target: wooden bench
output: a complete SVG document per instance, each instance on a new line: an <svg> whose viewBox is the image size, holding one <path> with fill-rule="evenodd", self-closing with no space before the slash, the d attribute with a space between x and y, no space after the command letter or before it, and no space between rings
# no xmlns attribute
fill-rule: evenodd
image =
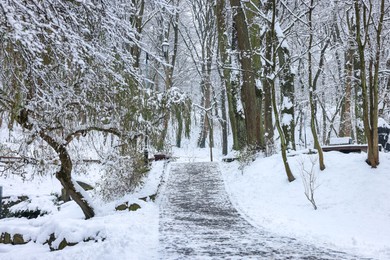
<svg viewBox="0 0 390 260"><path fill-rule="evenodd" d="M351 137L337 137L333 138L330 138L329 143L331 144L327 146L323 146L322 149L325 152L334 151L338 151L344 153L357 153L366 152L367 154L368 149L368 145L366 144L353 144L353 141ZM379 143L378 146L379 151L382 151L382 147Z"/></svg>
<svg viewBox="0 0 390 260"><path fill-rule="evenodd" d="M164 154L155 154L154 156L154 160L157 161L163 160L167 160L171 159L171 156Z"/></svg>
<svg viewBox="0 0 390 260"><path fill-rule="evenodd" d="M323 146L322 149L325 152L334 151L338 151L344 153L356 153L367 152L368 148L368 145L362 144L364 145L359 145L349 144L347 145L335 145Z"/></svg>
<svg viewBox="0 0 390 260"><path fill-rule="evenodd" d="M234 161L238 159L234 157L225 157L227 158L223 158L222 161L225 162L229 163Z"/></svg>

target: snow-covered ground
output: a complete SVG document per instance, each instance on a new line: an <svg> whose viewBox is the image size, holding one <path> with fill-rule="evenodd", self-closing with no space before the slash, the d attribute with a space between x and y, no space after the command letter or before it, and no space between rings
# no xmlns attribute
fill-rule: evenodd
<svg viewBox="0 0 390 260"><path fill-rule="evenodd" d="M303 165L306 170L311 169L311 161L315 161L316 155L299 154L288 158L297 181L288 184L280 155L276 155L266 158L260 157L241 172L239 162L221 163L221 169L230 198L242 214L253 224L276 234L295 237L299 240L321 246L326 246L377 259L390 259L390 189L390 154L380 153L381 163L377 169L372 169L364 162L365 154L344 154L336 152L327 152L325 156L326 170L322 172L314 167L318 186L314 195L319 210L314 210L304 194L301 174ZM50 252L48 245L31 242L25 245L15 246L0 244L0 259L78 259L82 255L84 259L158 259L158 228L159 202L145 202L137 199L155 193L164 168L162 162L155 162L151 173L145 182L145 186L136 193L110 203L104 203L92 194L97 214L92 220L84 220L79 208L72 201L58 207L50 202L54 194L59 192L61 186L54 177L36 176L33 180L26 181L14 176L0 179L4 196L25 194L33 198L31 206L38 204L52 213L32 220L20 219L0 219L0 231L19 232L26 234L35 240L42 241L52 232L76 242L93 235L99 242L83 242L60 251ZM178 162L206 161L210 160L209 149L194 149L189 146L184 149L173 149L172 154ZM141 205L141 209L134 211L114 211L115 206L125 201L136 202ZM77 179L89 181L96 179L96 171L94 175L76 175ZM213 149L214 161L221 161L220 150Z"/></svg>
<svg viewBox="0 0 390 260"><path fill-rule="evenodd" d="M32 239L38 243L30 242L24 245L10 245L0 244L0 259L81 259L129 259L157 259L158 237L158 205L151 201L145 201L137 199L155 193L157 189L163 169L163 162L155 162L143 188L133 194L109 203L103 203L98 197L91 193L93 200L96 216L89 220L84 220L84 216L80 208L72 201L56 206L51 201L56 193L61 189L59 182L53 177L36 176L32 180L24 181L18 177L1 178L0 184L3 188L3 196L10 196L27 195L32 199L28 207L32 209L36 206L51 213L31 220L22 218L0 220L0 232L16 233L23 234L26 239ZM50 252L49 246L41 244L54 232L57 238L51 246L56 247L65 238L70 242L81 242L75 246L69 246L62 250ZM115 211L115 207L123 202L136 203L142 207L136 211ZM76 179L87 180L91 183L97 178L93 174L85 176L75 176ZM96 241L82 242L90 237L94 237Z"/></svg>
<svg viewBox="0 0 390 260"><path fill-rule="evenodd" d="M233 202L251 223L281 235L290 236L317 245L321 244L377 259L390 259L390 204L388 198L390 198L390 154L380 153L381 163L377 169L371 169L364 161L367 154L344 154L337 152L326 152L325 157L326 170L320 172L317 162L314 168L318 187L313 195L319 209L315 210L305 196L301 173L303 163L306 170L311 170L312 162L316 162L317 155L297 155L288 159L296 180L290 184L285 174L281 156L277 155L266 158L259 158L242 172L238 170L239 164L236 162L222 165L227 190Z"/></svg>
<svg viewBox="0 0 390 260"><path fill-rule="evenodd" d="M297 151L296 155L288 158L291 168L296 179L293 183L288 182L280 154L265 158L260 156L242 171L239 162L221 163L221 171L223 175L227 190L233 203L249 222L276 234L293 237L303 241L317 245L322 245L377 259L390 259L390 204L388 200L390 196L390 153L380 153L380 164L377 169L373 169L365 163L366 154L331 152L324 153L326 167L325 171L320 171L318 165L318 155L308 155ZM180 162L206 161L210 159L210 149L192 149L188 147L184 149L174 149L173 152ZM310 171L314 162L314 171L317 188L314 192L314 198L318 209L314 210L312 204L306 199L302 176L302 170ZM213 153L215 161L221 161L221 151L214 148Z"/></svg>

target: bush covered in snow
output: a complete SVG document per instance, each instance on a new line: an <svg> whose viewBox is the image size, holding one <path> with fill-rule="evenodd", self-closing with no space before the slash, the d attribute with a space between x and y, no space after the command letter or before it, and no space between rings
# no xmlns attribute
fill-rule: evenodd
<svg viewBox="0 0 390 260"><path fill-rule="evenodd" d="M103 163L102 175L101 180L98 184L99 189L102 196L104 200L108 201L125 195L130 192L134 191L135 188L139 187L142 183L142 179L148 171L148 167L145 163L142 156L134 152L131 156L121 156L118 151L113 151L104 158Z"/></svg>

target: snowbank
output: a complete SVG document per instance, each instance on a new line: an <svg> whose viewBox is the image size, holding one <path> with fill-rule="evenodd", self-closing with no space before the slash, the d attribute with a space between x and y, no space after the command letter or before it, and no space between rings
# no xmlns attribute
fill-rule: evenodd
<svg viewBox="0 0 390 260"><path fill-rule="evenodd" d="M301 155L288 158L290 165L296 178L294 182L288 183L280 155L258 159L244 170L244 175L238 168L238 162L222 165L227 190L233 202L250 221L254 224L281 235L291 236L317 245L322 244L359 254L381 259L390 259L390 204L387 200L390 196L390 154L380 153L381 163L377 169L371 169L364 161L367 154L344 154L337 152L327 152L325 156L326 169L322 172L318 170L318 164L314 167L319 187L315 191L314 197L319 210L315 210L305 196L301 173L303 164L306 170L311 169L311 162L316 160L317 155Z"/></svg>
<svg viewBox="0 0 390 260"><path fill-rule="evenodd" d="M32 180L26 181L15 176L11 178L1 178L1 184L4 188L4 196L28 195L31 199L29 203L21 203L15 206L15 210L32 209L40 208L45 210L48 214L35 219L17 218L0 219L0 233L6 232L10 234L22 234L24 239L32 241L24 245L16 245L0 244L0 259L75 259L122 259L158 259L158 218L159 212L158 205L151 201L145 201L137 199L156 193L164 167L163 162L155 162L145 181L145 185L134 193L106 204L96 196L92 196L96 215L93 219L84 220L84 216L80 208L72 201L54 207L52 201L54 196L49 194L59 193L61 187L55 178L38 176ZM69 246L59 251L50 252L49 245L43 245L49 238L52 233L57 238L52 244L53 249L57 247L64 238L70 243L79 243L75 246ZM136 211L115 211L115 207L125 201L131 203L135 202L142 207ZM84 180L92 177L79 175ZM91 238L91 241L83 242ZM95 181L90 179L90 183Z"/></svg>

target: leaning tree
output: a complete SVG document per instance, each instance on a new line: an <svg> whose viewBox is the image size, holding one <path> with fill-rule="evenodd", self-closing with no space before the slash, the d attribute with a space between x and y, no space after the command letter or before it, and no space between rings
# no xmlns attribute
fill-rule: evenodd
<svg viewBox="0 0 390 260"><path fill-rule="evenodd" d="M10 0L0 2L0 90L0 111L3 117L7 117L11 129L15 124L24 128L24 143L30 143L37 139L45 141L57 155L59 163L56 173L57 178L73 199L81 208L86 218L94 217L94 211L81 189L72 179L71 175L73 167L69 145L76 136L88 134L93 131L100 131L117 136L126 147L143 134L147 122L140 116L145 110L145 102L141 102L139 97L147 98L141 86L137 71L134 67L134 46L138 45L139 38L133 24L132 17L135 13L134 7L131 3L125 4L115 1L100 0L96 1L63 1L59 0L35 1ZM153 106L154 102L149 102L147 106Z"/></svg>

